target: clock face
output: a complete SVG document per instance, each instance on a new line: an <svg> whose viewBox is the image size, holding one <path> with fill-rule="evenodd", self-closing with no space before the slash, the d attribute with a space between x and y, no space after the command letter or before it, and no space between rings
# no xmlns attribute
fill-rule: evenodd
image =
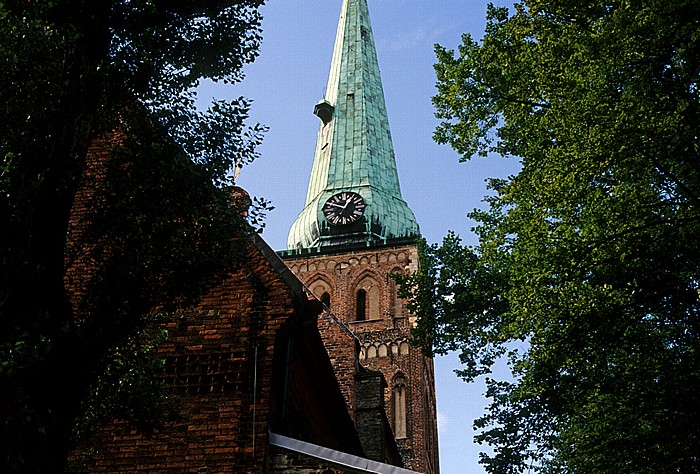
<svg viewBox="0 0 700 474"><path fill-rule="evenodd" d="M353 192L341 192L330 197L323 206L322 210L327 220L333 225L344 225L352 223L358 220L362 215L367 205L361 195Z"/></svg>

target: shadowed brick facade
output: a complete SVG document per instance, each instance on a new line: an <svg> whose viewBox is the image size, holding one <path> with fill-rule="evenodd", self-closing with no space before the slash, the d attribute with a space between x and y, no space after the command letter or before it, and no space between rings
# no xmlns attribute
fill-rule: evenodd
<svg viewBox="0 0 700 474"><path fill-rule="evenodd" d="M350 473L439 474L433 362L408 342L415 320L398 297L391 274L416 271L418 224L401 194L366 0L343 0L327 93L314 111L322 120L306 204L290 231L289 250L277 254L255 233L238 237L245 254L241 267L205 293L197 305L160 316L170 338L158 351L167 363L159 376L171 389L179 407L178 418L148 437L129 430L125 423L110 423L73 457L93 473L276 473L321 474ZM94 141L88 161L93 162L75 206L72 236L80 237L80 220L94 195L90 191L99 185L100 169L119 134ZM348 192L360 197L366 207L350 221L330 222L324 208L332 197ZM74 260L67 282L79 298L81 280L90 276L94 263ZM349 204L335 206L345 211Z"/></svg>
<svg viewBox="0 0 700 474"><path fill-rule="evenodd" d="M197 305L155 317L170 335L157 354L166 361L162 372L153 375L164 381L177 408L177 417L147 437L121 422L108 423L74 453L72 460L90 473L313 473L412 472L404 469L385 471L390 465L402 466L401 458L384 413L382 377L359 364L360 342L354 333L324 308L257 233L239 236L244 256L239 268L205 293ZM94 140L87 158L90 164L74 206L70 239L74 244L80 238L87 210L91 208L112 146L119 144L120 133ZM68 266L66 283L77 299L97 263L76 257ZM320 333L342 346L331 360ZM381 468L376 472L357 467L372 462ZM372 422L356 422L357 412ZM364 390L357 394L358 380Z"/></svg>
<svg viewBox="0 0 700 474"><path fill-rule="evenodd" d="M289 267L319 299L328 294L327 303L331 313L340 319L355 334L359 348L359 359L362 366L382 373L386 382L384 390L384 407L405 465L419 472L438 473L437 435L433 360L422 356L420 349L409 344L410 329L415 323L415 317L406 311L403 301L397 297L395 284L390 275L396 273L411 273L417 269L418 259L416 244L409 242L351 250L336 248L321 253L315 250L282 252L282 256ZM342 384L342 368L348 359L341 359L343 353L353 349L338 332L330 333L325 329L327 324L321 319L319 326L326 347L334 364L337 375ZM366 288L371 296L365 308L367 318L357 321L356 295L359 287ZM344 390L348 407L354 406L353 390Z"/></svg>

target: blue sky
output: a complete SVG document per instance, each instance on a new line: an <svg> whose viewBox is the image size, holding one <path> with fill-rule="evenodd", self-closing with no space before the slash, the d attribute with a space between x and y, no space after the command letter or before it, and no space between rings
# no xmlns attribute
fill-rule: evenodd
<svg viewBox="0 0 700 474"><path fill-rule="evenodd" d="M368 0L403 195L416 216L423 235L431 242L439 242L449 230L455 230L467 243L476 243L466 213L482 204L486 177L506 177L517 170L517 163L495 157L474 159L460 164L456 152L431 140L436 123L430 98L435 94L434 43L456 49L463 33L469 32L477 39L483 35L487 0ZM276 250L285 249L287 232L303 206L313 157L318 124L312 108L323 96L329 70L341 0L269 0L263 11L264 42L258 60L246 68L246 80L234 86L204 84L200 93L202 99L241 96L254 100L251 118L270 128L260 149L261 158L244 169L237 182L251 194L271 200L276 209L269 214L263 237ZM472 423L483 411L488 401L483 397L484 383L465 384L452 371L460 366L456 354L436 359L436 375L442 474L468 474L485 472L477 461L481 447L474 445ZM503 5L511 3L501 0L493 3Z"/></svg>

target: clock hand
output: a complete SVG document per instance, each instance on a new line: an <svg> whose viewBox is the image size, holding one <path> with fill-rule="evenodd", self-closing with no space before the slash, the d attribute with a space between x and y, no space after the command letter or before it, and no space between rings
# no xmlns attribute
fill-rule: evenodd
<svg viewBox="0 0 700 474"><path fill-rule="evenodd" d="M339 207L337 208L345 209L345 206L342 206L339 204L331 202L327 203L328 206Z"/></svg>

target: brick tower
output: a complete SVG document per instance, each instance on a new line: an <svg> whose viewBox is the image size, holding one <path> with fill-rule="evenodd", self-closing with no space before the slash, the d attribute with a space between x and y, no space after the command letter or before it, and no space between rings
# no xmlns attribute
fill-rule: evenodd
<svg viewBox="0 0 700 474"><path fill-rule="evenodd" d="M390 275L416 271L418 263L416 240L420 234L416 219L401 195L393 147L375 47L366 0L343 0L332 61L325 96L313 109L321 121L305 206L292 226L288 240L288 250L279 253L290 268L327 307L326 318L335 318L356 336L356 348L344 347L327 335L325 344L331 358L338 367L353 350L364 368L382 373L386 382L384 401L386 414L406 467L424 473L439 474L433 361L407 342L416 318L407 312ZM344 391L349 410L357 420L363 408L355 405L353 391L345 387Z"/></svg>

